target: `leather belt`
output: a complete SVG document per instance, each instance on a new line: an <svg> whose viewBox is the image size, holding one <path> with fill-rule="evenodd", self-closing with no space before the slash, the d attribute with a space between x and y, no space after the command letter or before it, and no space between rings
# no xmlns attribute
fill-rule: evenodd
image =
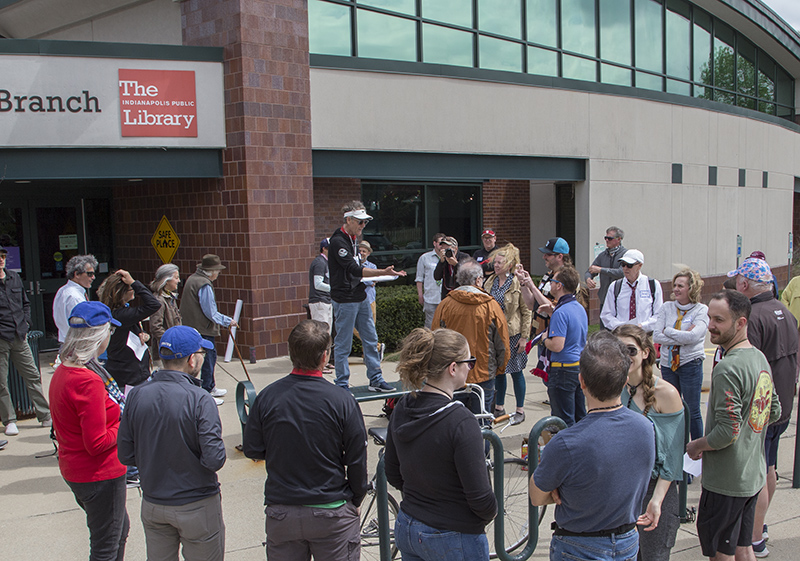
<svg viewBox="0 0 800 561"><path fill-rule="evenodd" d="M554 521L551 526L554 531L554 535L581 537L609 537L613 535L619 535L627 533L634 529L636 526L635 522L612 529L593 532L571 532L559 527Z"/></svg>

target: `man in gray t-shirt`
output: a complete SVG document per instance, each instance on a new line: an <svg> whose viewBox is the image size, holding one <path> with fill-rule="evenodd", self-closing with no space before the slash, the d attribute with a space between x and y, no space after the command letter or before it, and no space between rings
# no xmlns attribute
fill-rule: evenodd
<svg viewBox="0 0 800 561"><path fill-rule="evenodd" d="M329 242L328 238L323 238L320 243L320 252L312 262L309 271L309 308L312 319L323 322L327 324L329 333L331 332L333 321L333 317L330 290L330 282L328 264L328 250Z"/></svg>

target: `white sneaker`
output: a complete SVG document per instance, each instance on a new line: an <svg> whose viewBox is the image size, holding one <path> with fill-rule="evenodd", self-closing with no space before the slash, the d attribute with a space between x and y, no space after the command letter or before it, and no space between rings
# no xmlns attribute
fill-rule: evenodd
<svg viewBox="0 0 800 561"><path fill-rule="evenodd" d="M227 394L227 390L215 387L210 393L212 396L216 398L225 396Z"/></svg>
<svg viewBox="0 0 800 561"><path fill-rule="evenodd" d="M224 402L224 400L219 398L215 398L217 397L213 398L217 406L221 406Z"/></svg>
<svg viewBox="0 0 800 561"><path fill-rule="evenodd" d="M15 436L19 434L19 430L16 424L17 423L11 422L6 425L5 430L5 435L11 436Z"/></svg>
<svg viewBox="0 0 800 561"><path fill-rule="evenodd" d="M379 362L383 362L386 347L385 343L379 343Z"/></svg>

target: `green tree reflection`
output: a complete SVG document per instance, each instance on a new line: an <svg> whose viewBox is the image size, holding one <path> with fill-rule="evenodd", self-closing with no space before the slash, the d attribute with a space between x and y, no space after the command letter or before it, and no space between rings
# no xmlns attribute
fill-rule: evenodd
<svg viewBox="0 0 800 561"><path fill-rule="evenodd" d="M734 84L740 84L741 92L753 96L753 89L751 85L755 83L755 66L752 62L740 60L739 64L735 66L735 55L732 49L725 47L716 47L714 54L713 67L716 75L713 81L711 65L707 62L702 65L699 81L705 84L717 83L733 91ZM731 91L716 90L710 87L705 87L697 97L705 99L720 101L732 105L736 105L736 95ZM774 101L774 82L764 73L758 72L757 97L762 100ZM755 108L751 99L740 97L740 105ZM774 109L773 105L767 105L766 112L774 114Z"/></svg>

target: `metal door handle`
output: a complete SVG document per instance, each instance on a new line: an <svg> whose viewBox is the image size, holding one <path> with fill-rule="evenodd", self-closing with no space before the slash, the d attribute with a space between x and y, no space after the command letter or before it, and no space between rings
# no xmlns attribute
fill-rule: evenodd
<svg viewBox="0 0 800 561"><path fill-rule="evenodd" d="M36 294L38 295L42 294L46 292L46 290L42 289L40 283L40 281L36 281Z"/></svg>
<svg viewBox="0 0 800 561"><path fill-rule="evenodd" d="M30 295L34 295L34 285L32 281L29 284L29 289L25 291Z"/></svg>

